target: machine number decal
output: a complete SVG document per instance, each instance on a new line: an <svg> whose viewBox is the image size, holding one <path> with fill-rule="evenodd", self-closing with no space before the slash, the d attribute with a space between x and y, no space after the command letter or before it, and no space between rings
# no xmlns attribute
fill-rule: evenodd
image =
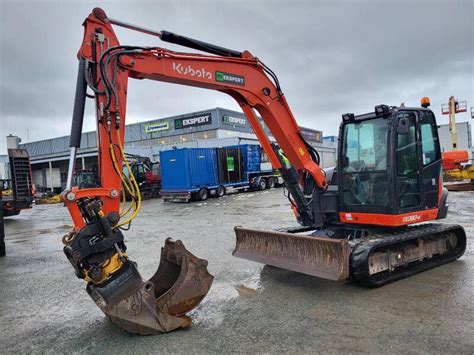
<svg viewBox="0 0 474 355"><path fill-rule="evenodd" d="M421 216L419 215L409 215L411 216L407 216L403 217L403 222L415 222L420 220L421 218Z"/></svg>
<svg viewBox="0 0 474 355"><path fill-rule="evenodd" d="M215 73L215 80L219 82L221 82L233 84L241 86L245 86L245 79L243 76L217 71Z"/></svg>

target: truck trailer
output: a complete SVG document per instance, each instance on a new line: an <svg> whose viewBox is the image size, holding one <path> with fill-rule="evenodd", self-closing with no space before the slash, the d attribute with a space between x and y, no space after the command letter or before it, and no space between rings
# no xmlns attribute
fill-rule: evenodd
<svg viewBox="0 0 474 355"><path fill-rule="evenodd" d="M210 196L221 197L225 195L228 188L262 190L282 185L283 181L279 174L273 170L270 163L266 162L264 153L259 145L247 144L218 148L186 148L164 151L160 152L160 167L162 179L162 186L161 195L164 201L187 202L191 200L205 200Z"/></svg>
<svg viewBox="0 0 474 355"><path fill-rule="evenodd" d="M18 215L21 210L32 208L33 196L30 159L28 153L25 149L8 149L8 171L9 169L8 179L0 179L0 187L2 195L2 201L0 205L3 211L3 216L6 217Z"/></svg>

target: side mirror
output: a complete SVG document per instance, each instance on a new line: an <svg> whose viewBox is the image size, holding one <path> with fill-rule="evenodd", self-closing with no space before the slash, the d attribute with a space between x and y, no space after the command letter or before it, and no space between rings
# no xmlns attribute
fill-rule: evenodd
<svg viewBox="0 0 474 355"><path fill-rule="evenodd" d="M399 119L397 127L397 133L403 135L408 134L408 133L410 129L410 122L406 118L403 118Z"/></svg>

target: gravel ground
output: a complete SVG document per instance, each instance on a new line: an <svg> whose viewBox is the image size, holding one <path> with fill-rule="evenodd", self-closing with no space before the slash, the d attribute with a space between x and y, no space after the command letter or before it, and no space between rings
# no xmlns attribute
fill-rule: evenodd
<svg viewBox="0 0 474 355"><path fill-rule="evenodd" d="M216 277L210 293L192 314L194 327L158 336L141 336L131 335L117 328L104 316L85 292L85 283L74 276L73 270L62 251L61 237L72 227L67 210L61 205L43 205L6 220L6 235L7 257L0 259L0 353L30 352L141 353L172 352L198 353L221 352L284 352L353 353L360 352L383 353L474 353L474 226L472 212L474 208L474 192L450 193L450 212L446 222L463 224L468 235L468 249L460 260L377 289L367 289L348 283L336 283L235 258L231 255L234 245L233 226L238 225L261 228L275 228L295 225L294 219L281 189L269 191L229 195L221 199L211 199L204 203L181 204L163 203L160 199L144 201L141 213L125 237L130 257L137 262L143 277L150 277L157 268L160 248L167 237L182 240L191 252L209 261L209 270Z"/></svg>

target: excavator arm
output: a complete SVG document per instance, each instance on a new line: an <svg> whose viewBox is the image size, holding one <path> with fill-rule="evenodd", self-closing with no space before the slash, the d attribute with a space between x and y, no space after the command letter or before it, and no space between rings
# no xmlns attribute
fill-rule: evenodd
<svg viewBox="0 0 474 355"><path fill-rule="evenodd" d="M128 331L144 334L156 334L191 325L186 314L204 298L212 284L212 276L206 271L207 262L192 255L180 241L166 241L158 271L150 280L144 281L127 255L122 230L128 229L141 204L139 189L133 175L122 173L122 165L129 169L124 150L128 78L147 79L220 91L233 97L241 107L274 167L280 170L291 197L291 201L299 222L305 226L320 228L324 223L319 204L321 195L327 186L325 175L320 167L318 154L304 139L287 103L275 74L263 63L247 51L241 52L227 49L165 31L157 32L108 18L102 9L96 8L84 22L84 39L78 54L79 66L70 142L71 152L67 187L61 196L74 221L74 230L63 238L65 254L75 269L77 276L88 281L87 291L101 309L112 321ZM80 143L86 97L95 98L100 187L80 189L71 185L75 159ZM124 46L120 44L112 28L113 24L157 36L162 40L210 53L210 55L175 52L161 47ZM257 117L256 112L261 116L265 124L292 165L287 165L268 138ZM133 197L129 207L121 199L124 195L124 189Z"/></svg>

